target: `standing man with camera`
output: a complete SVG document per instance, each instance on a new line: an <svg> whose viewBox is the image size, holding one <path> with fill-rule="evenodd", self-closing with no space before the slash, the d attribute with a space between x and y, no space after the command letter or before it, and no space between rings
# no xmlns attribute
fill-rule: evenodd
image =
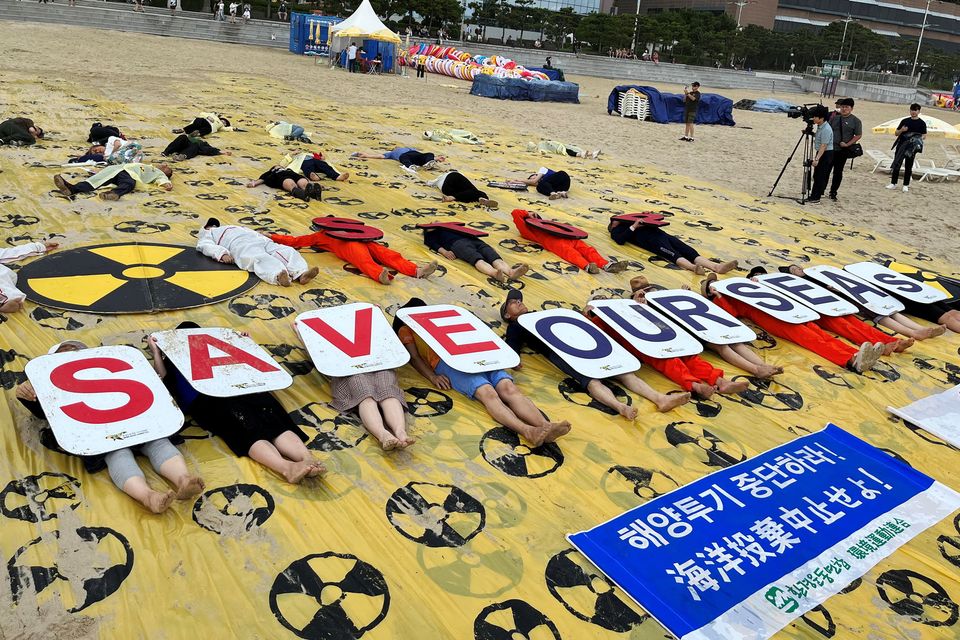
<svg viewBox="0 0 960 640"><path fill-rule="evenodd" d="M820 204L821 198L826 188L833 162L833 148L834 144L833 129L827 121L830 113L825 105L816 105L809 110L809 115L813 123L817 125L817 129L814 139L814 150L811 165L813 169L812 189L809 197L805 202L809 204Z"/></svg>
<svg viewBox="0 0 960 640"><path fill-rule="evenodd" d="M694 126L701 97L699 82L693 82L690 88L684 87L684 119L685 127L684 134L679 140L694 142Z"/></svg>
<svg viewBox="0 0 960 640"><path fill-rule="evenodd" d="M843 172L847 161L853 158L858 157L863 153L859 143L862 136L862 122L851 113L855 104L853 98L841 98L836 101L837 110L831 114L829 122L833 130L834 144L832 179L829 192L830 200L837 200L837 194L843 178Z"/></svg>

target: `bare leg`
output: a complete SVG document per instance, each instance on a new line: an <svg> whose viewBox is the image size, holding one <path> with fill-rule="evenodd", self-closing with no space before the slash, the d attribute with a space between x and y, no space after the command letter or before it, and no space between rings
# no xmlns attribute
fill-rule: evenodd
<svg viewBox="0 0 960 640"><path fill-rule="evenodd" d="M304 443L296 434L291 431L285 431L273 440L273 444L284 457L295 462L308 462L315 468L306 474L309 478L324 474L327 470L325 466L317 460Z"/></svg>
<svg viewBox="0 0 960 640"><path fill-rule="evenodd" d="M693 392L700 399L706 400L710 398L717 392L717 388L704 382L699 381L692 383L691 387Z"/></svg>
<svg viewBox="0 0 960 640"><path fill-rule="evenodd" d="M719 274L724 274L734 269L738 266L736 260L721 263L717 261L708 259L702 256L698 256L694 261L694 264Z"/></svg>
<svg viewBox="0 0 960 640"><path fill-rule="evenodd" d="M543 444L543 431L540 427L529 424L523 420L508 406L504 402L493 387L489 385L485 385L476 391L474 397L482 403L487 412L493 419L522 436L536 446ZM543 423L543 417L537 411L537 425Z"/></svg>
<svg viewBox="0 0 960 640"><path fill-rule="evenodd" d="M718 345L708 343L707 346L727 362L759 378L769 378L783 372L782 368L766 364L750 347L742 343L731 345Z"/></svg>
<svg viewBox="0 0 960 640"><path fill-rule="evenodd" d="M494 261L492 266L501 272L506 274L509 279L516 279L522 277L529 269L528 265L520 263L510 266L502 259L499 259Z"/></svg>
<svg viewBox="0 0 960 640"><path fill-rule="evenodd" d="M415 439L410 437L406 431L406 421L402 403L395 398L390 397L382 401L379 406L387 428L396 436L400 443L400 448L405 448L415 443Z"/></svg>
<svg viewBox="0 0 960 640"><path fill-rule="evenodd" d="M638 412L636 408L619 401L611 390L599 380L591 380L586 389L587 393L594 399L606 406L616 411L623 417L629 420L634 420Z"/></svg>
<svg viewBox="0 0 960 640"><path fill-rule="evenodd" d="M476 269L485 275L502 281L507 279L506 274L495 268L484 260L478 260L474 265Z"/></svg>
<svg viewBox="0 0 960 640"><path fill-rule="evenodd" d="M291 192L298 186L297 182L291 179L287 179L282 182L282 187L284 191Z"/></svg>
<svg viewBox="0 0 960 640"><path fill-rule="evenodd" d="M703 265L695 264L684 258L679 258L675 264L680 267L686 270L691 271L699 275L703 275L707 272Z"/></svg>
<svg viewBox="0 0 960 640"><path fill-rule="evenodd" d="M624 374L616 377L626 388L652 402L656 405L659 412L666 412L671 410L688 402L691 396L690 393L668 394L659 393L634 374Z"/></svg>
<svg viewBox="0 0 960 640"><path fill-rule="evenodd" d="M190 474L188 470L184 459L182 455L176 455L161 464L157 472L176 486L176 498L182 500L196 495L203 491L205 484L201 478Z"/></svg>
<svg viewBox="0 0 960 640"><path fill-rule="evenodd" d="M159 492L150 488L143 476L133 476L125 480L122 491L139 502L151 512L156 514L161 513L167 509L172 503L176 496L175 492L171 490L164 492Z"/></svg>
<svg viewBox="0 0 960 640"><path fill-rule="evenodd" d="M952 310L942 315L938 320L938 323L945 326L949 330L956 333L960 333L960 311Z"/></svg>
<svg viewBox="0 0 960 640"><path fill-rule="evenodd" d="M568 421L556 422L547 421L539 410L528 397L521 393L512 380L502 380L497 385L495 389L491 389L497 397L498 401L502 404L525 425L532 428L531 435L521 434L537 447L545 442L552 442L570 431L571 426ZM480 389L489 389L486 386Z"/></svg>
<svg viewBox="0 0 960 640"><path fill-rule="evenodd" d="M281 476L288 482L296 484L302 481L313 468L311 463L306 461L292 461L283 457L280 452L273 444L266 440L257 440L248 451L248 456L255 461L263 465Z"/></svg>
<svg viewBox="0 0 960 640"><path fill-rule="evenodd" d="M383 450L390 451L397 448L400 444L400 440L386 429L383 420L378 404L373 398L367 397L358 406L358 411L364 426L379 442Z"/></svg>
<svg viewBox="0 0 960 640"><path fill-rule="evenodd" d="M941 335L945 332L946 328L940 325L929 327L925 327L904 316L898 312L879 320L880 325L906 336L918 340L923 340Z"/></svg>

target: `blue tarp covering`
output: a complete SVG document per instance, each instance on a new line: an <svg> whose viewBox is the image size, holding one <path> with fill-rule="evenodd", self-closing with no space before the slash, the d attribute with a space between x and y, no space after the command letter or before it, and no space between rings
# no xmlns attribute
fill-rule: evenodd
<svg viewBox="0 0 960 640"><path fill-rule="evenodd" d="M558 69L548 69L540 67L525 67L527 70L535 72L540 72L544 74L552 81L562 81L562 71Z"/></svg>
<svg viewBox="0 0 960 640"><path fill-rule="evenodd" d="M642 86L622 85L614 88L608 99L608 114L618 112L618 94L634 88L649 97L649 113L652 120L659 123L679 123L683 121L684 101L682 94L672 94L662 93L654 87ZM702 93L695 123L700 124L716 124L734 126L735 122L732 116L732 100L718 94Z"/></svg>
<svg viewBox="0 0 960 640"><path fill-rule="evenodd" d="M474 79L471 90L472 95L502 99L537 101L546 101L572 103L579 103L579 85L575 83L534 80L527 80L508 78L498 78L484 74L478 74Z"/></svg>
<svg viewBox="0 0 960 640"><path fill-rule="evenodd" d="M792 104L781 100L770 98L757 99L751 110L755 111L773 113L785 113L791 109L793 105Z"/></svg>

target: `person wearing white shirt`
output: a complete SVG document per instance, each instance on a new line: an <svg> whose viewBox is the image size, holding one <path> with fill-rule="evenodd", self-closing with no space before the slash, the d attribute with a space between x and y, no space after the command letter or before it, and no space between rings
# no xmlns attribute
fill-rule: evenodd
<svg viewBox="0 0 960 640"><path fill-rule="evenodd" d="M22 308L26 295L16 287L17 281L17 273L2 264L13 262L26 257L42 255L57 248L59 243L49 241L44 242L33 242L9 248L0 248L0 313L14 313Z"/></svg>
<svg viewBox="0 0 960 640"><path fill-rule="evenodd" d="M314 279L320 270L316 267L309 268L304 259L296 249L275 243L267 237L244 227L230 225L222 226L217 218L210 218L198 235L197 250L206 256L225 264L235 263L241 269L254 273L263 281L289 287L294 280L301 284L305 284Z"/></svg>
<svg viewBox="0 0 960 640"><path fill-rule="evenodd" d="M357 47L355 43L351 43L351 45L347 49L347 64L349 73L355 72L356 61L357 55Z"/></svg>

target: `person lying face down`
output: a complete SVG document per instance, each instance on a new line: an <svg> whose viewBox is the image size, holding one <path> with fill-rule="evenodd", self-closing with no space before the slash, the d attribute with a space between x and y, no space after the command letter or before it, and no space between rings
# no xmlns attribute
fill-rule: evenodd
<svg viewBox="0 0 960 640"><path fill-rule="evenodd" d="M101 193L101 200L115 201L138 188L145 188L151 184L156 184L168 191L172 190L173 184L169 181L174 172L167 164L161 164L156 167L152 165L140 163L128 163L124 164L107 166L85 180L75 184L69 183L60 173L53 177L55 185L62 194L69 197L79 193L88 193L113 184L112 190Z"/></svg>
<svg viewBox="0 0 960 640"><path fill-rule="evenodd" d="M539 244L567 262L591 274L599 274L601 270L611 273L620 273L628 267L626 262L614 262L604 257L592 246L582 240L562 237L534 227L526 222L530 218L541 218L538 214L519 209L514 209L511 214L515 225L523 238Z"/></svg>
<svg viewBox="0 0 960 640"><path fill-rule="evenodd" d="M666 232L660 227L643 223L639 220L633 223L611 219L608 229L613 240L620 245L631 243L661 258L686 270L702 275L708 270L722 275L736 268L738 264L736 260L721 263L701 256L697 251L678 238Z"/></svg>
<svg viewBox="0 0 960 640"><path fill-rule="evenodd" d="M225 117L215 112L202 112L191 123L182 128L173 129L173 133L181 133L203 137L221 131L233 131L230 121Z"/></svg>
<svg viewBox="0 0 960 640"><path fill-rule="evenodd" d="M427 247L450 260L460 259L475 267L480 272L503 283L520 278L529 270L528 265L517 263L511 267L502 259L498 252L480 238L459 233L440 227L423 228L424 243Z"/></svg>
<svg viewBox="0 0 960 640"><path fill-rule="evenodd" d="M202 492L205 487L203 480L198 476L190 474L182 455L169 438L161 438L137 446L115 450L99 456L82 456L83 462L88 471L95 471L106 467L115 486L155 514L161 513L169 507L174 499L187 500ZM37 418L46 420L46 416L31 383L27 381L17 387L15 394L19 402ZM155 490L148 483L135 458L135 453L139 453L148 458L154 470L174 486L175 490ZM68 340L50 347L48 354L83 350L88 347L81 341ZM54 442L57 450L64 451Z"/></svg>
<svg viewBox="0 0 960 640"><path fill-rule="evenodd" d="M231 151L222 151L206 142L201 136L194 134L190 135L186 134L180 134L172 141L167 146L162 153L163 156L167 156L176 161L181 161L194 158L199 155L203 156L232 155Z"/></svg>
<svg viewBox="0 0 960 640"><path fill-rule="evenodd" d="M538 192L552 200L562 198L569 198L569 191L571 184L570 176L564 171L554 171L546 167L540 167L537 172L528 176L524 183L528 186L534 186Z"/></svg>
<svg viewBox="0 0 960 640"><path fill-rule="evenodd" d="M28 257L42 255L57 248L59 244L50 240L43 242L34 242L7 248L0 248L0 313L14 313L22 309L26 296L17 286L18 277L16 272L3 265Z"/></svg>
<svg viewBox="0 0 960 640"><path fill-rule="evenodd" d="M638 414L636 407L620 402L615 395L601 380L590 378L581 374L575 370L541 340L522 326L515 320L529 311L523 301L523 293L518 290L511 290L501 307L501 318L508 324L504 341L519 354L524 346L528 346L541 355L568 377L574 380L579 387L594 399L613 410L628 420L634 420ZM689 401L690 393L668 395L657 392L633 373L628 373L612 377L630 390L653 402L660 412L667 412Z"/></svg>
<svg viewBox="0 0 960 640"><path fill-rule="evenodd" d="M451 202L456 201L466 203L478 202L482 206L493 209L497 208L498 204L495 200L489 199L486 193L480 190L467 178L462 174L456 171L451 171L441 175L434 179L427 182L427 186L433 186L442 192L442 202Z"/></svg>
<svg viewBox="0 0 960 640"><path fill-rule="evenodd" d="M737 318L749 320L770 334L792 342L812 352L837 365L858 373L870 371L874 367L885 350L885 344L881 342L873 343L865 341L856 349L825 332L820 326L813 322L794 324L779 320L749 305L715 291L712 284L718 279L715 273L711 273L701 283L701 293L721 308Z"/></svg>
<svg viewBox="0 0 960 640"><path fill-rule="evenodd" d="M33 145L39 139L44 138L44 133L43 129L36 125L31 118L17 117L0 122L0 145L23 146Z"/></svg>
<svg viewBox="0 0 960 640"><path fill-rule="evenodd" d="M250 181L246 184L247 188L254 188L261 185L288 192L295 197L307 202L311 199L321 200L322 192L321 185L313 183L305 176L298 172L279 165L274 165L257 179Z"/></svg>
<svg viewBox="0 0 960 640"><path fill-rule="evenodd" d="M288 413L270 392L262 392L230 397L214 397L196 391L187 379L161 351L151 335L148 342L153 358L153 366L183 412L190 415L200 427L223 439L234 454L239 457L247 456L294 484L301 482L304 478L320 476L327 470L305 446L308 436L294 424ZM175 329L200 328L195 322L181 322ZM246 332L240 332L241 336L250 337Z"/></svg>
<svg viewBox="0 0 960 640"><path fill-rule="evenodd" d="M393 327L412 358L410 364L438 390L454 389L469 398L475 399L482 403L488 414L498 422L520 435L536 447L555 440L570 432L571 426L568 421L550 422L536 405L520 391L509 374L502 370L471 374L458 371L444 363L418 336L398 318L394 318ZM399 308L409 308L427 306L423 299L413 298Z"/></svg>
<svg viewBox="0 0 960 640"><path fill-rule="evenodd" d="M325 160L323 153L318 151L311 153L302 153L292 157L285 168L298 172L307 178L312 182L317 182L321 180L321 175L336 181L347 181L349 178L349 172L341 172Z"/></svg>
<svg viewBox="0 0 960 640"><path fill-rule="evenodd" d="M715 367L699 355L695 355L672 358L655 358L644 354L607 324L601 317L594 313L588 300L584 314L613 339L644 363L649 365L677 384L686 391L691 392L701 399L708 399L715 393L727 394L738 393L747 389L750 383L746 380L732 381L727 379L723 370ZM767 365L745 343L735 345L708 345L726 359L724 352L727 348L732 352L731 361L735 361L742 368L758 377L767 378L782 372L781 368ZM651 285L645 277L638 276L630 279L631 297L636 304L647 305L645 294L659 288L655 285Z"/></svg>
<svg viewBox="0 0 960 640"><path fill-rule="evenodd" d="M219 262L231 264L235 263L239 268L255 274L267 283L290 287L293 281L303 284L310 282L319 272L318 267L310 267L296 249L278 244L261 234L243 227L230 225L222 226L217 218L210 218L198 234L197 251Z"/></svg>

